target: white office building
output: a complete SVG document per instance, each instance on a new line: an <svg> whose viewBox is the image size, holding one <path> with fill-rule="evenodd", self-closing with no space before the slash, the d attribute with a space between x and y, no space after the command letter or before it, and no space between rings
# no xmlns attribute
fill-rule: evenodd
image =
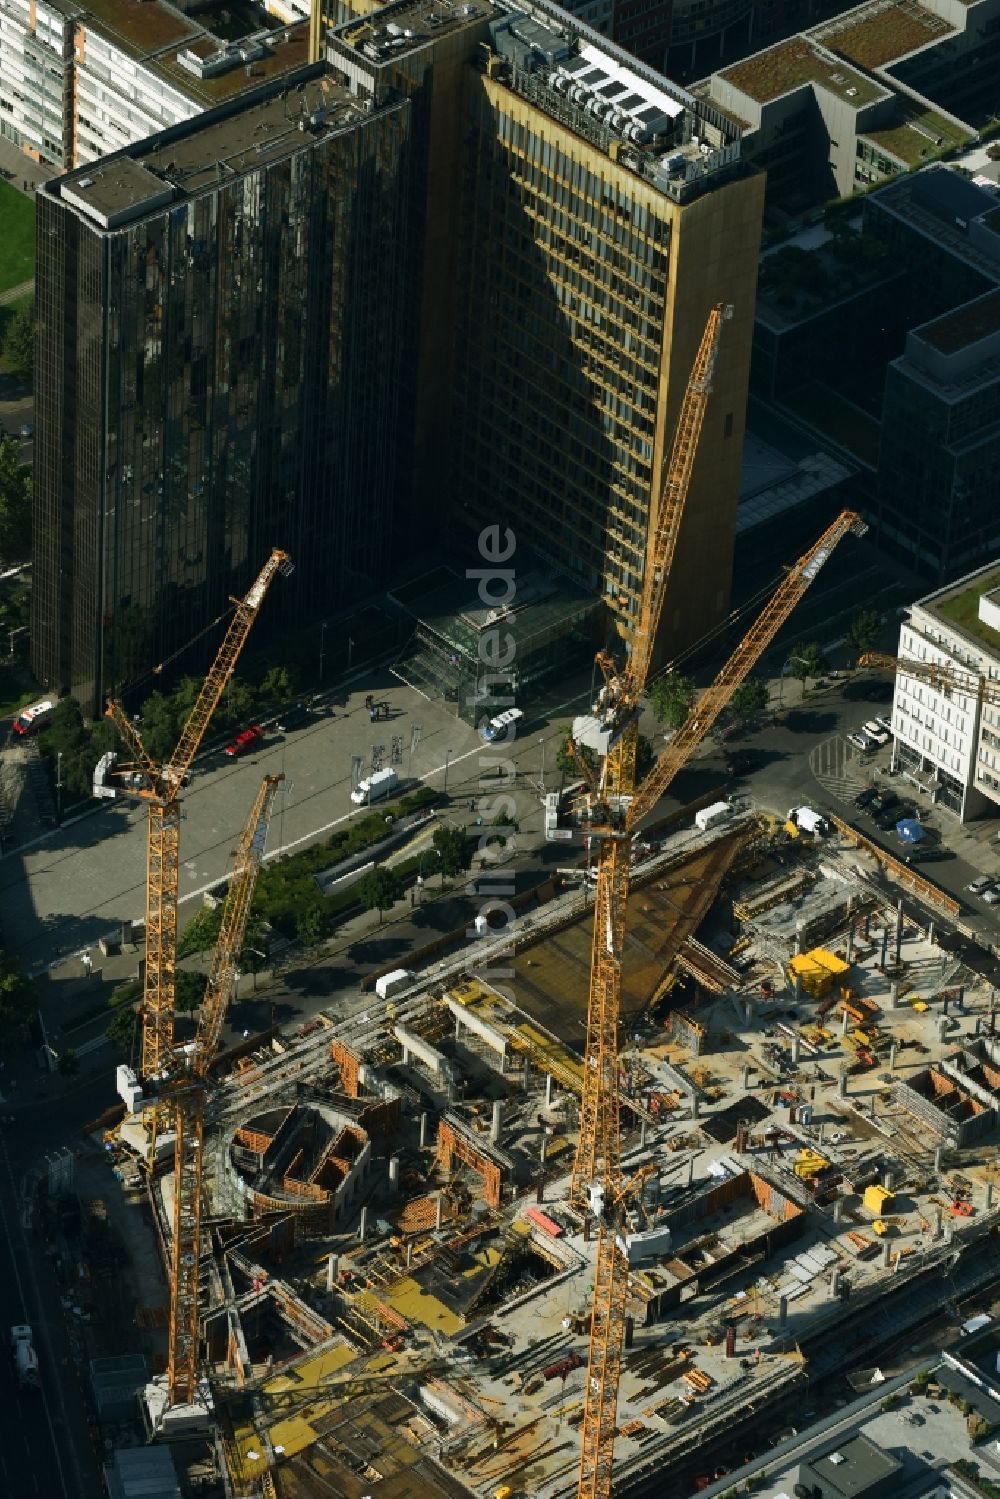
<svg viewBox="0 0 1000 1499"><path fill-rule="evenodd" d="M893 712L894 762L910 780L933 795L935 801L965 821L1000 814L1000 708L976 695L938 687L906 673L901 664L897 673ZM898 659L945 665L995 683L996 696L1000 700L1000 564L993 563L915 603L901 628Z"/></svg>
<svg viewBox="0 0 1000 1499"><path fill-rule="evenodd" d="M274 20L238 42L226 41L165 0L0 0L0 133L35 161L50 163L60 171L87 164L224 102L274 76L288 72L308 60L308 25L299 19L299 5L289 4L275 14L296 23L277 28Z"/></svg>

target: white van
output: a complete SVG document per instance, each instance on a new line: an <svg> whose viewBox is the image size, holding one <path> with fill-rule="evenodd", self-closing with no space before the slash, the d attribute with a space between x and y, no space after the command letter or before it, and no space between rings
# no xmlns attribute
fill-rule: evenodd
<svg viewBox="0 0 1000 1499"><path fill-rule="evenodd" d="M398 785L398 774L395 768L387 767L360 781L351 794L351 800L358 806L375 802L389 795Z"/></svg>

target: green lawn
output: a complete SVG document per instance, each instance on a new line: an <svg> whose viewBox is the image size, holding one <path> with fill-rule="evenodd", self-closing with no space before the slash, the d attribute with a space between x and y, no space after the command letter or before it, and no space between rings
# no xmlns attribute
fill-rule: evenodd
<svg viewBox="0 0 1000 1499"><path fill-rule="evenodd" d="M0 292L32 279L35 267L35 203L5 181L0 180Z"/></svg>
<svg viewBox="0 0 1000 1499"><path fill-rule="evenodd" d="M980 595L1000 588L1000 569L952 597L944 599L936 606L936 611L970 635L995 648L997 641L997 632L978 617Z"/></svg>

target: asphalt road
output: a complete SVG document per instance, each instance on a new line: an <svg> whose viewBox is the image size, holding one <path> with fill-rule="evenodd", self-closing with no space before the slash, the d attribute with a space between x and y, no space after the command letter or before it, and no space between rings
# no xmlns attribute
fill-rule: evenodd
<svg viewBox="0 0 1000 1499"><path fill-rule="evenodd" d="M343 705L328 709L313 722L284 736L270 730L257 752L232 762L219 748L197 760L193 782L184 797L180 882L181 922L195 910L203 892L222 880L230 867L233 850L263 776L281 771L285 777L272 817L268 857L306 845L365 811L350 802L352 755L370 763L373 744L384 745L384 762L389 763L393 735L402 738L401 787L420 781L449 791L458 804L468 795L493 794L489 782L480 780L482 760L495 761L498 752L485 748L475 730L386 673L375 673L359 682ZM0 943L34 973L96 944L102 936L144 913L146 867L145 812L137 805L115 801L0 859ZM546 754L552 772L558 728L574 711L565 704L554 704L546 727L534 727L510 748L524 780L540 781ZM363 703L368 691L390 702L390 719L371 724ZM541 824L540 804L532 793L536 823ZM413 726L419 727L419 740L411 752Z"/></svg>
<svg viewBox="0 0 1000 1499"><path fill-rule="evenodd" d="M37 1494L43 1499L94 1499L103 1492L88 1426L80 1371L69 1346L58 1282L31 1214L22 1206L22 1180L44 1151L72 1137L90 1115L86 1112L105 1091L102 1083L96 1089L87 1085L53 1109L47 1099L16 1104L18 1124L0 1134L0 1320L5 1354L0 1360L0 1400L5 1414L0 1425L0 1492L23 1499ZM21 1391L7 1348L10 1325L25 1322L31 1326L41 1375L40 1391Z"/></svg>

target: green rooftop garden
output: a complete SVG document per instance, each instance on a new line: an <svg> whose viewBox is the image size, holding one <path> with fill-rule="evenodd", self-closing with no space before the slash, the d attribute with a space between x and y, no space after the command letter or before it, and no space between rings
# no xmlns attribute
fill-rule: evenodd
<svg viewBox="0 0 1000 1499"><path fill-rule="evenodd" d="M847 102L856 110L887 96L887 89L839 59L825 55L804 37L798 36L776 45L724 70L721 76L757 102L766 103L803 85L813 83Z"/></svg>
<svg viewBox="0 0 1000 1499"><path fill-rule="evenodd" d="M863 137L909 167L917 166L955 148L969 143L973 137L934 111L924 111L888 128L867 131Z"/></svg>
<svg viewBox="0 0 1000 1499"><path fill-rule="evenodd" d="M994 649L1000 646L1000 633L980 620L978 614L980 595L1000 588L1000 568L991 574L969 586L959 593L935 603L933 607L935 613L947 620L971 637Z"/></svg>
<svg viewBox="0 0 1000 1499"><path fill-rule="evenodd" d="M918 4L902 5L896 4L885 10L863 14L860 19L838 31L827 31L824 39L830 47L863 67L871 69L881 67L954 30L945 20Z"/></svg>

